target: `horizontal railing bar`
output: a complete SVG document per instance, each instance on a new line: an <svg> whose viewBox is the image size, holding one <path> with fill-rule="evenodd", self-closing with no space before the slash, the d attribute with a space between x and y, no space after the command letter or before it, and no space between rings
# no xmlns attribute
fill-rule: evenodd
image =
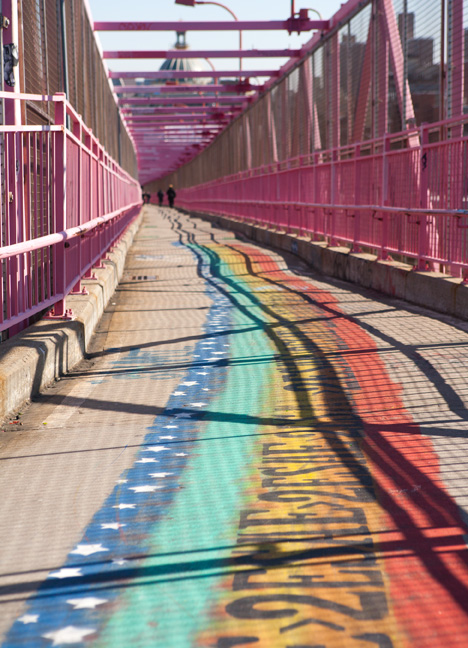
<svg viewBox="0 0 468 648"><path fill-rule="evenodd" d="M235 77L239 78L258 77L269 77L278 75L278 70L229 70L225 71L213 70L204 70L200 71L186 70L160 70L156 71L124 72L109 71L109 77L113 79L125 78L134 79L140 78L151 79L163 79L206 78L223 78Z"/></svg>
<svg viewBox="0 0 468 648"><path fill-rule="evenodd" d="M4 259L24 253L30 252L54 245L84 234L107 222L140 205L141 201L137 201L103 216L98 217L82 225L71 228L58 233L51 234L24 242L13 244L8 246L0 247L0 259Z"/></svg>
<svg viewBox="0 0 468 648"><path fill-rule="evenodd" d="M173 59L196 58L265 58L269 57L276 58L283 58L298 57L302 54L301 50L284 49L258 50L250 49L252 50L133 50L103 51L103 59Z"/></svg>
<svg viewBox="0 0 468 648"><path fill-rule="evenodd" d="M456 210L432 208L428 209L385 206L384 205L362 204L358 205L350 204L323 203L291 201L267 201L261 200L231 199L227 200L222 198L191 198L191 202L212 202L257 205L279 206L288 207L333 209L340 210L362 210L380 212L417 214L421 215L426 214L434 214L451 215L468 216L468 210Z"/></svg>
<svg viewBox="0 0 468 648"><path fill-rule="evenodd" d="M7 133L23 133L46 132L57 132L64 131L65 127L64 126L46 125L20 125L22 126L14 125L0 125L0 132Z"/></svg>
<svg viewBox="0 0 468 648"><path fill-rule="evenodd" d="M0 331L4 331L28 318L29 318L44 310L47 310L57 302L65 297L65 293L61 293L53 296L26 310L21 312L16 315L9 318L0 323Z"/></svg>
<svg viewBox="0 0 468 648"><path fill-rule="evenodd" d="M94 27L95 31L198 31L246 31L250 30L259 31L291 31L299 31L324 30L328 29L330 24L329 20L288 19L276 21L195 21L162 21L152 22L134 21L130 22L120 21L94 21Z"/></svg>
<svg viewBox="0 0 468 648"><path fill-rule="evenodd" d="M117 95L132 94L139 94L148 95L153 94L156 96L161 93L188 92L192 93L197 92L213 93L214 92L234 92L241 93L262 90L264 86L258 85L242 84L211 84L205 85L201 84L167 85L151 85L145 86L141 85L133 86L115 86L114 91Z"/></svg>
<svg viewBox="0 0 468 648"><path fill-rule="evenodd" d="M209 107L213 107L212 104L221 104L225 105L236 104L242 104L246 99L237 95L232 96L216 97L183 97L183 104L189 104L204 105L209 104ZM182 98L178 97L155 97L157 96L149 98L130 97L128 98L118 98L118 104L121 105L130 104L143 105L156 104L165 106L175 104L180 104Z"/></svg>

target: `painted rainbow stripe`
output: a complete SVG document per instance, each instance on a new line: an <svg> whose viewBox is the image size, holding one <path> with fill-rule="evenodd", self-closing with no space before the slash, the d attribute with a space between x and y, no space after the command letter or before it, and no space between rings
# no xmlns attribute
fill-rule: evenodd
<svg viewBox="0 0 468 648"><path fill-rule="evenodd" d="M341 312L335 295L282 269L271 254L241 243L198 245L191 243L213 303L207 318L204 341L198 344L184 383L193 383L188 406L174 396L149 430L136 463L86 529L81 544L106 547L94 556L71 555L64 568L81 570L81 574L64 580L47 579L30 602L28 615L39 615L37 624L14 623L4 646L48 646L53 642L43 636L68 626L93 630L75 645L183 648L194 646L281 648L378 646L385 648L463 646L468 629L467 552L457 508L433 473L438 460L428 439L423 438L404 406L399 385L390 379L371 336ZM92 597L106 601L90 609L69 602ZM133 490L160 483L165 487L154 491ZM127 525L116 531L101 527L115 522ZM162 442L169 430L174 439ZM115 509L123 503L136 508Z"/></svg>

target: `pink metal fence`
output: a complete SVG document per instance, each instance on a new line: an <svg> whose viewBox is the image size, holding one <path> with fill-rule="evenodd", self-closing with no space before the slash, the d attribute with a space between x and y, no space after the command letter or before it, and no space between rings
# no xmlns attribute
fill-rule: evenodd
<svg viewBox="0 0 468 648"><path fill-rule="evenodd" d="M393 255L413 263L420 269L440 269L457 276L467 276L468 270L468 137L461 134L468 118L458 118L428 125L362 143L319 152L256 168L178 191L178 204L188 209L225 215L326 241L330 245L348 245L355 251L362 249L375 252L380 258L387 259Z"/></svg>
<svg viewBox="0 0 468 648"><path fill-rule="evenodd" d="M17 94L1 91L0 96L8 107L9 102L46 102L54 106L55 124L45 126L0 125L0 140L3 152L2 178L3 198L0 206L1 232L0 256L2 271L0 282L0 332L8 329L13 333L27 325L29 318L50 308L55 317L69 316L65 301L67 294L82 292L80 282L83 277L91 278L93 267L99 266L106 253L137 215L141 201L139 184L111 158L62 94L51 96Z"/></svg>
<svg viewBox="0 0 468 648"><path fill-rule="evenodd" d="M179 203L187 208L223 214L306 235L329 244L342 244L376 253L380 258L397 257L420 269L433 268L459 276L468 275L468 207L467 154L468 116L468 0L348 0L329 21L329 29L316 35L281 70L279 75L265 83L263 92L251 99L250 103L205 150L199 152L176 171L148 185L150 192L170 183L177 187Z"/></svg>

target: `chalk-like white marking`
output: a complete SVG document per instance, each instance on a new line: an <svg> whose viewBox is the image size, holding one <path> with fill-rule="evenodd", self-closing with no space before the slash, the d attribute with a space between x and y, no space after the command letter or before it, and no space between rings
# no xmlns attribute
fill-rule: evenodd
<svg viewBox="0 0 468 648"><path fill-rule="evenodd" d="M106 552L110 549L103 547L101 543L98 544L78 544L76 548L69 553L76 554L86 556L93 555L91 554L102 552Z"/></svg>
<svg viewBox="0 0 468 648"><path fill-rule="evenodd" d="M61 579L82 576L81 568L63 568L55 572L49 573L49 578L56 578Z"/></svg>
<svg viewBox="0 0 468 648"><path fill-rule="evenodd" d="M38 614L26 614L19 618L18 617L18 621L26 625L32 623L37 623L39 616Z"/></svg>
<svg viewBox="0 0 468 648"><path fill-rule="evenodd" d="M85 637L96 632L95 629L71 626L67 626L55 631L42 635L42 637L53 641L52 646L59 646L67 644L76 644L81 643Z"/></svg>
<svg viewBox="0 0 468 648"><path fill-rule="evenodd" d="M72 605L75 610L82 609L94 609L98 606L108 602L108 600L95 597L84 597L80 598L67 600L68 604Z"/></svg>
<svg viewBox="0 0 468 648"><path fill-rule="evenodd" d="M142 493L153 492L157 490L162 487L147 485L143 485L143 486L132 487L128 488L136 493Z"/></svg>

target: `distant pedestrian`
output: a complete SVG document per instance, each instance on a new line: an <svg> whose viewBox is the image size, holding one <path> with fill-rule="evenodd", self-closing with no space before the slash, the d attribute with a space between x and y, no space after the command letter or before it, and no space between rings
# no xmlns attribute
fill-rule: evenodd
<svg viewBox="0 0 468 648"><path fill-rule="evenodd" d="M168 198L169 206L172 207L174 206L174 200L176 196L176 193L174 189L172 183L167 190L166 193Z"/></svg>
<svg viewBox="0 0 468 648"><path fill-rule="evenodd" d="M151 195L148 193L146 192L142 194L143 202L143 204L148 204L150 203Z"/></svg>
<svg viewBox="0 0 468 648"><path fill-rule="evenodd" d="M164 193L160 188L157 193L158 198L159 202L159 206L161 206L163 205Z"/></svg>

